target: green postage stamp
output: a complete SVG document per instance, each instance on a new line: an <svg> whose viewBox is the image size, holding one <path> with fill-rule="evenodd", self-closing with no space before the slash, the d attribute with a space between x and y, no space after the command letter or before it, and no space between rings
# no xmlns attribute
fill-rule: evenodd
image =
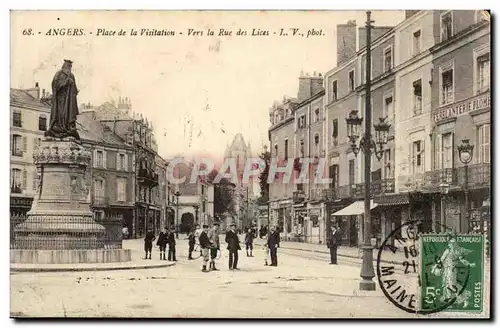
<svg viewBox="0 0 500 328"><path fill-rule="evenodd" d="M443 235L431 234L421 236L420 251L421 256L420 271L421 284L420 288L420 304L422 310L440 308L444 311L463 312L482 312L483 308L484 284L484 237L480 235Z"/></svg>

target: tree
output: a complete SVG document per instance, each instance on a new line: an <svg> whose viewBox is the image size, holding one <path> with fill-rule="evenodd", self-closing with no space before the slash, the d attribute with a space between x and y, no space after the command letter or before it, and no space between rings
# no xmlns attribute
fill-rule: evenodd
<svg viewBox="0 0 500 328"><path fill-rule="evenodd" d="M229 213L234 216L235 212L234 191L235 185L227 179L223 178L217 183L213 183L218 173L215 169L209 173L207 178L208 182L214 184L214 215L217 217L222 217L225 213Z"/></svg>
<svg viewBox="0 0 500 328"><path fill-rule="evenodd" d="M267 181L268 180L269 170L271 155L269 151L263 151L259 157L265 161L266 165L266 166L259 176L260 196L257 201L260 204L267 204L269 200L269 185Z"/></svg>

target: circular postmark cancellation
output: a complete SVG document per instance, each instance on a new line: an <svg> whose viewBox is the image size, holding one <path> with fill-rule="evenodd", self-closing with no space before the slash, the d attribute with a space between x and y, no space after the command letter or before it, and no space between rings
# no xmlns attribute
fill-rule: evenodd
<svg viewBox="0 0 500 328"><path fill-rule="evenodd" d="M456 244L457 236L450 228L440 225L440 234L425 235L419 234L424 221L409 221L392 231L379 248L377 259L377 276L380 287L385 296L398 308L411 314L430 314L440 312L464 301L468 297L466 288L468 284L470 273L470 263L466 261L454 261L454 259L462 258ZM394 255L400 253L404 259Z"/></svg>

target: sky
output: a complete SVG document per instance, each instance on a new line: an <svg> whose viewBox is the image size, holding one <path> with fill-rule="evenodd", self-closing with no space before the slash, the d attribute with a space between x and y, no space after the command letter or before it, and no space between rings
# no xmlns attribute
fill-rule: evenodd
<svg viewBox="0 0 500 328"><path fill-rule="evenodd" d="M131 98L133 111L140 113L153 123L160 155L167 158L178 155L221 157L237 132L241 132L256 154L268 143L269 109L275 100L281 100L284 95L296 97L300 71L311 74L315 71L323 74L336 65L336 25L355 19L358 26L364 26L365 12L339 11L200 12L146 11L42 11L36 12L12 12L11 17L11 88L29 88L39 81L40 87L49 90L52 77L66 58L74 61L73 70L79 90L78 101L96 105L123 97ZM372 11L375 26L395 26L404 19L404 11ZM272 33L282 28L286 31L292 28L299 28L302 34L311 29L322 30L323 35L314 37L277 36ZM175 31L177 36L128 36L130 30L153 29ZM74 36L46 35L49 29L70 28L83 29L84 35ZM270 36L235 36L239 28L250 34L253 30L270 31ZM118 32L122 29L127 32L127 36L95 36L99 29ZM187 36L189 29L203 31L204 36ZM23 35L23 29L36 24L31 35ZM218 35L220 29L232 30L232 36ZM215 31L215 36L205 35L208 27Z"/></svg>

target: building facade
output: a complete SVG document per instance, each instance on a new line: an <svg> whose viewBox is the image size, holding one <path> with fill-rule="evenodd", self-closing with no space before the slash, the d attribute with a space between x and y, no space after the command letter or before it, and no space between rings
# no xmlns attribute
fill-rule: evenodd
<svg viewBox="0 0 500 328"><path fill-rule="evenodd" d="M31 205L38 183L38 179L39 175L33 162L33 152L39 144L44 135L50 121L50 103L47 104L45 90L41 91L37 82L34 88L24 90L20 89L10 89L10 106L11 116L10 141L11 145L10 158L10 208L11 216L25 216L30 209Z"/></svg>

